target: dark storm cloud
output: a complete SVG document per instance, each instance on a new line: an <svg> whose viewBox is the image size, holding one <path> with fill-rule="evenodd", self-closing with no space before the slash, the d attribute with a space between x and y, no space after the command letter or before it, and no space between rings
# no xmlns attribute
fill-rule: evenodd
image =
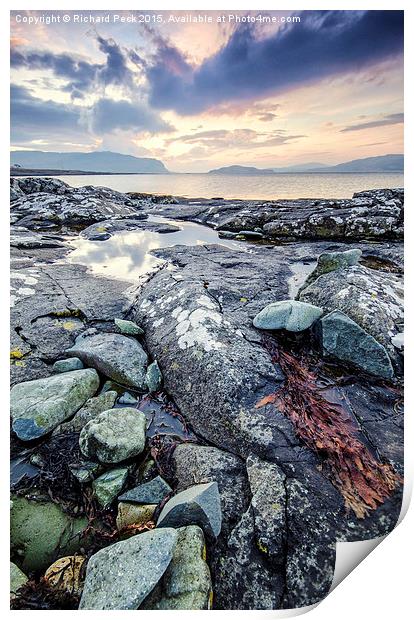
<svg viewBox="0 0 414 620"><path fill-rule="evenodd" d="M73 98L82 98L84 93L88 92L100 86L106 86L112 84L133 87L133 74L128 67L126 58L120 46L112 39L106 39L96 34L96 40L100 51L106 55L106 61L102 63L92 63L67 53L56 54L48 51L21 51L15 47L11 49L11 68L46 69L52 71L55 76L68 80L68 84L64 87L65 91L70 92Z"/></svg>
<svg viewBox="0 0 414 620"><path fill-rule="evenodd" d="M404 122L404 113L397 113L395 114L391 114L386 116L382 119L375 120L371 121L348 126L342 129L341 132L347 132L356 131L373 128L390 125L400 124Z"/></svg>
<svg viewBox="0 0 414 620"><path fill-rule="evenodd" d="M92 107L88 108L70 104L64 104L38 98L32 95L29 89L15 85L11 85L11 142L16 143L25 143L31 140L49 140L70 139L82 141L88 136L88 127L90 132L89 137L93 134L99 136L107 135L116 130L146 131L154 133L171 131L173 128L141 102L115 101L108 98L101 98Z"/></svg>
<svg viewBox="0 0 414 620"><path fill-rule="evenodd" d="M158 53L150 64L144 68L150 86L150 103L161 109L173 109L182 114L194 114L226 101L255 98L350 71L358 71L401 53L403 49L403 11L305 11L300 13L301 23L288 24L267 38L257 38L254 25L248 24L237 28L223 47L199 66L194 68L178 49L157 37Z"/></svg>
<svg viewBox="0 0 414 620"><path fill-rule="evenodd" d="M34 97L27 88L19 86L11 85L11 138L12 142L25 142L32 139L43 139L52 135L55 136L64 137L70 135L72 138L76 132L81 133L81 129L79 125L80 116L76 106L66 105L49 100L44 100Z"/></svg>
<svg viewBox="0 0 414 620"><path fill-rule="evenodd" d="M93 106L91 119L92 123L92 130L96 133L108 133L116 129L124 130L147 131L153 133L168 132L173 130L173 127L161 119L158 114L149 109L146 105L140 102L130 102L126 100L115 101L108 98L102 98Z"/></svg>

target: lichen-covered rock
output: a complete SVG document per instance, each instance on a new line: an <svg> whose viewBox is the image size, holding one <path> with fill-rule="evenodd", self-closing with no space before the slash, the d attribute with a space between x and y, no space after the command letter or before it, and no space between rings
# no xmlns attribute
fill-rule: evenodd
<svg viewBox="0 0 414 620"><path fill-rule="evenodd" d="M28 577L19 569L17 565L10 561L10 597L11 599L15 598L18 590L28 581Z"/></svg>
<svg viewBox="0 0 414 620"><path fill-rule="evenodd" d="M87 423L97 417L101 413L110 409L114 406L117 396L117 392L109 390L87 400L81 409L76 413L72 419L58 426L54 432L80 432Z"/></svg>
<svg viewBox="0 0 414 620"><path fill-rule="evenodd" d="M163 500L172 490L170 486L159 476L130 490L120 496L119 500L128 502L132 502L142 504L157 504Z"/></svg>
<svg viewBox="0 0 414 620"><path fill-rule="evenodd" d="M77 551L81 545L81 536L88 523L86 518L82 517L74 518L65 513L57 504L50 502L28 500L24 497L14 497L11 511L10 524L12 559L25 570L30 571L45 570L57 557Z"/></svg>
<svg viewBox="0 0 414 620"><path fill-rule="evenodd" d="M74 346L66 351L80 358L86 364L95 368L111 379L121 384L133 387L145 391L145 378L148 358L146 353L136 339L119 334L109 333L100 333L92 335L83 335L77 338Z"/></svg>
<svg viewBox="0 0 414 620"><path fill-rule="evenodd" d="M356 248L344 251L326 252L321 254L318 258L316 267L308 277L301 290L308 286L317 279L320 275L348 267L357 265L362 255L362 250Z"/></svg>
<svg viewBox="0 0 414 620"><path fill-rule="evenodd" d="M140 336L144 334L144 330L137 325L137 324L132 321L116 318L114 321L115 325L117 326L121 333L125 335Z"/></svg>
<svg viewBox="0 0 414 620"><path fill-rule="evenodd" d="M301 332L310 327L323 313L322 309L313 305L293 300L286 300L273 303L268 305L259 312L255 317L253 321L254 326L259 329L270 330L278 330L283 329L293 332Z"/></svg>
<svg viewBox="0 0 414 620"><path fill-rule="evenodd" d="M64 421L72 415L95 393L99 386L99 377L94 369L83 369L18 384L13 387L10 394L11 414L13 422L13 430L19 438L25 441L38 438L53 430L58 424Z"/></svg>
<svg viewBox="0 0 414 620"><path fill-rule="evenodd" d="M220 499L217 483L213 482L205 484L199 484L179 493L168 501L164 506L158 518L157 527L178 527L188 525L198 525L203 528L204 532L208 535L215 538L220 534L222 521Z"/></svg>
<svg viewBox="0 0 414 620"><path fill-rule="evenodd" d="M299 296L301 300L323 307L325 311L339 310L348 316L386 348L392 360L396 361L396 349L392 341L393 337L400 332L403 321L403 283L400 275L378 271L359 265L330 272L319 276L317 280L304 289Z"/></svg>
<svg viewBox="0 0 414 620"><path fill-rule="evenodd" d="M65 359L58 360L54 363L53 368L54 372L59 373L82 369L85 368L81 360L75 357Z"/></svg>
<svg viewBox="0 0 414 620"><path fill-rule="evenodd" d="M146 384L150 393L160 391L162 384L162 376L161 371L157 362L158 361L153 361L148 367L146 375Z"/></svg>
<svg viewBox="0 0 414 620"><path fill-rule="evenodd" d="M114 500L122 490L125 484L128 474L128 468L117 468L105 472L93 481L92 486L96 499L102 508L107 508Z"/></svg>
<svg viewBox="0 0 414 620"><path fill-rule="evenodd" d="M90 558L87 568L84 588L79 609L114 610L138 609L142 602L158 583L171 561L178 536L177 531L171 528L165 528L146 532L109 546L99 551Z"/></svg>
<svg viewBox="0 0 414 620"><path fill-rule="evenodd" d="M88 458L92 459L96 458L103 463L117 463L138 455L143 451L145 444L146 416L140 410L129 408L113 409L101 413L84 426L80 434L79 443L82 453Z"/></svg>
<svg viewBox="0 0 414 620"><path fill-rule="evenodd" d="M212 586L210 574L206 559L206 550L204 536L202 530L196 526L189 526L178 529L178 538L173 551L172 559L160 582L142 603L139 609L192 610L203 610L209 608L212 591Z"/></svg>
<svg viewBox="0 0 414 620"><path fill-rule="evenodd" d="M352 364L371 374L388 379L392 378L394 373L391 361L385 347L378 342L354 321L340 311L333 311L321 319L318 325L322 349L324 354Z"/></svg>

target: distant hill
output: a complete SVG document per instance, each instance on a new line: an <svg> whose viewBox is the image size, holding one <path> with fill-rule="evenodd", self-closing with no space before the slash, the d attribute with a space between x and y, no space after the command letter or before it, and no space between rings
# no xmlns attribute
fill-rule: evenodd
<svg viewBox="0 0 414 620"><path fill-rule="evenodd" d="M54 152L32 151L12 151L10 155L11 157L11 165L40 170L45 169L61 170L62 171L71 170L100 173L168 173L168 171L160 160L149 158L141 158L108 151L98 151L86 153L78 152Z"/></svg>
<svg viewBox="0 0 414 620"><path fill-rule="evenodd" d="M372 157L354 160L326 168L322 171L335 172L403 172L404 168L404 156L401 154L391 154L383 156Z"/></svg>
<svg viewBox="0 0 414 620"><path fill-rule="evenodd" d="M356 173L379 172L403 172L404 166L404 156L401 154L391 154L387 155L354 160L333 166L329 166L317 163L313 163L277 168L269 168L263 169L247 166L234 165L220 168L208 171L208 174L221 175L263 175L300 172L318 172L331 173L352 172Z"/></svg>

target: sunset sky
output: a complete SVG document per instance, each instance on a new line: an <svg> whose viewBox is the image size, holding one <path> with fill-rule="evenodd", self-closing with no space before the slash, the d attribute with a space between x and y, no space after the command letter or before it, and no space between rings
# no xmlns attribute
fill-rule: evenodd
<svg viewBox="0 0 414 620"><path fill-rule="evenodd" d="M71 22L46 25L22 23L22 17L41 17L51 13L13 11L11 18L11 89L12 149L79 151L106 150L161 159L170 171L203 172L216 167L233 164L272 167L312 162L331 164L358 158L403 152L403 13L399 11L347 11L261 12L274 18L274 23L236 23L228 19L230 12L163 12L163 24L113 23L98 24L73 23L75 12L60 12L61 16L70 14ZM168 18L190 15L211 15L213 23L181 23ZM300 23L281 23L292 14L300 18ZM89 11L75 15L94 16L109 14ZM239 12L238 17L259 15L254 12ZM119 16L128 17L129 12L119 12ZM221 14L227 19L217 21Z"/></svg>

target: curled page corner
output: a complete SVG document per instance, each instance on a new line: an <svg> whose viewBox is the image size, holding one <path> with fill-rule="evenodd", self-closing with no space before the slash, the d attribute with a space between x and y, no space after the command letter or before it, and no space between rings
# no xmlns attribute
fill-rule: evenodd
<svg viewBox="0 0 414 620"><path fill-rule="evenodd" d="M363 541L343 542L336 542L336 558L334 575L328 596L384 539L386 536L385 536Z"/></svg>

